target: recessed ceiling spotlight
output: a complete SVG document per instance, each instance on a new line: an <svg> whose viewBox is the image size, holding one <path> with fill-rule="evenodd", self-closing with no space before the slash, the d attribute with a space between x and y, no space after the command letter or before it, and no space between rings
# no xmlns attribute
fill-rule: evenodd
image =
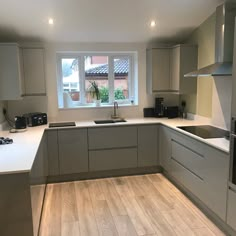
<svg viewBox="0 0 236 236"><path fill-rule="evenodd" d="M150 27L155 27L156 25L156 21L152 20L150 23Z"/></svg>
<svg viewBox="0 0 236 236"><path fill-rule="evenodd" d="M53 18L49 18L48 20L48 24L51 25L55 24L54 23L54 22Z"/></svg>

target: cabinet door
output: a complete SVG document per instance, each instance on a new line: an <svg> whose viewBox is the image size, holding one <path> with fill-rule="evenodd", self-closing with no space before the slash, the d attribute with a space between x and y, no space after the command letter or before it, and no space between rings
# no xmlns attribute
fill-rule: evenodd
<svg viewBox="0 0 236 236"><path fill-rule="evenodd" d="M157 91L169 91L170 89L170 49L169 49L163 48L165 49L153 49L152 52L152 89L154 92Z"/></svg>
<svg viewBox="0 0 236 236"><path fill-rule="evenodd" d="M228 192L228 205L227 218L227 222L235 231L236 229L236 191L232 189L229 189Z"/></svg>
<svg viewBox="0 0 236 236"><path fill-rule="evenodd" d="M159 164L157 151L158 149L158 129L157 125L151 125L149 126L139 126L138 129L138 167L149 166L155 166Z"/></svg>
<svg viewBox="0 0 236 236"><path fill-rule="evenodd" d="M160 126L159 129L159 153L160 163L163 168L167 171L169 171L170 167L171 149L171 137L169 129L163 126Z"/></svg>
<svg viewBox="0 0 236 236"><path fill-rule="evenodd" d="M47 141L48 159L48 175L50 176L54 176L59 175L59 167L58 150L58 137L57 130L49 130L51 131L47 131Z"/></svg>
<svg viewBox="0 0 236 236"><path fill-rule="evenodd" d="M19 49L17 45L15 44L0 44L0 100L16 100L20 99L23 93L22 80L21 73L20 58Z"/></svg>
<svg viewBox="0 0 236 236"><path fill-rule="evenodd" d="M171 50L171 51L170 74L171 74L170 77L171 90L175 91L179 91L180 79L180 47L176 47Z"/></svg>
<svg viewBox="0 0 236 236"><path fill-rule="evenodd" d="M44 53L43 49L32 49L24 48L22 51L23 57L24 75L25 91L25 95L45 95L46 93L45 79L44 62Z"/></svg>
<svg viewBox="0 0 236 236"><path fill-rule="evenodd" d="M59 160L60 174L67 174L83 172L87 172L88 170L88 154L87 133L87 129L66 129L64 130L58 130L58 136L59 156Z"/></svg>

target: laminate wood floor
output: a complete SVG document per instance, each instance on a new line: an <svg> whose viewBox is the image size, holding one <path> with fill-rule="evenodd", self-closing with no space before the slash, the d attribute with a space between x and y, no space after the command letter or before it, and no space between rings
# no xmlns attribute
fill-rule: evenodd
<svg viewBox="0 0 236 236"><path fill-rule="evenodd" d="M189 236L193 235L198 236L205 236L224 235L204 214L169 181L162 174L148 174L148 175L121 177L102 179L70 182L57 184L49 184L47 187L40 229L40 236L133 236L167 236L172 235Z"/></svg>

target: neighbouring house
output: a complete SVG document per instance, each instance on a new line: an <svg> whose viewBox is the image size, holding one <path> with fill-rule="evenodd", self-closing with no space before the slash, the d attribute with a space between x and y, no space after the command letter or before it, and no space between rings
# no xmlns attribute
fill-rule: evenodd
<svg viewBox="0 0 236 236"><path fill-rule="evenodd" d="M109 84L108 77L112 75L110 75L107 61L107 57L99 57L93 56L85 60L85 89L87 90L90 85L89 81L96 81L101 92L104 96L106 97L102 98L103 102L108 102L108 90ZM128 97L128 87L129 65L129 59L114 59L114 88L116 99L124 99ZM63 77L63 87L64 91L68 91L71 94L72 100L77 101L80 99L80 93L78 64L78 60L74 60L71 66L73 73L67 77ZM88 91L86 94L87 102L92 102L92 99Z"/></svg>

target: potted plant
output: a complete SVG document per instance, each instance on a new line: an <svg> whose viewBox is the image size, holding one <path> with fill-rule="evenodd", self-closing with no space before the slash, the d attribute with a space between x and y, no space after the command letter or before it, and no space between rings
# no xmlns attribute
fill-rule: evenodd
<svg viewBox="0 0 236 236"><path fill-rule="evenodd" d="M95 100L95 104L96 106L100 106L101 102L101 96L100 91L98 87L98 84L94 81L88 81L90 82L90 86L89 86L88 90L90 94L94 99Z"/></svg>

